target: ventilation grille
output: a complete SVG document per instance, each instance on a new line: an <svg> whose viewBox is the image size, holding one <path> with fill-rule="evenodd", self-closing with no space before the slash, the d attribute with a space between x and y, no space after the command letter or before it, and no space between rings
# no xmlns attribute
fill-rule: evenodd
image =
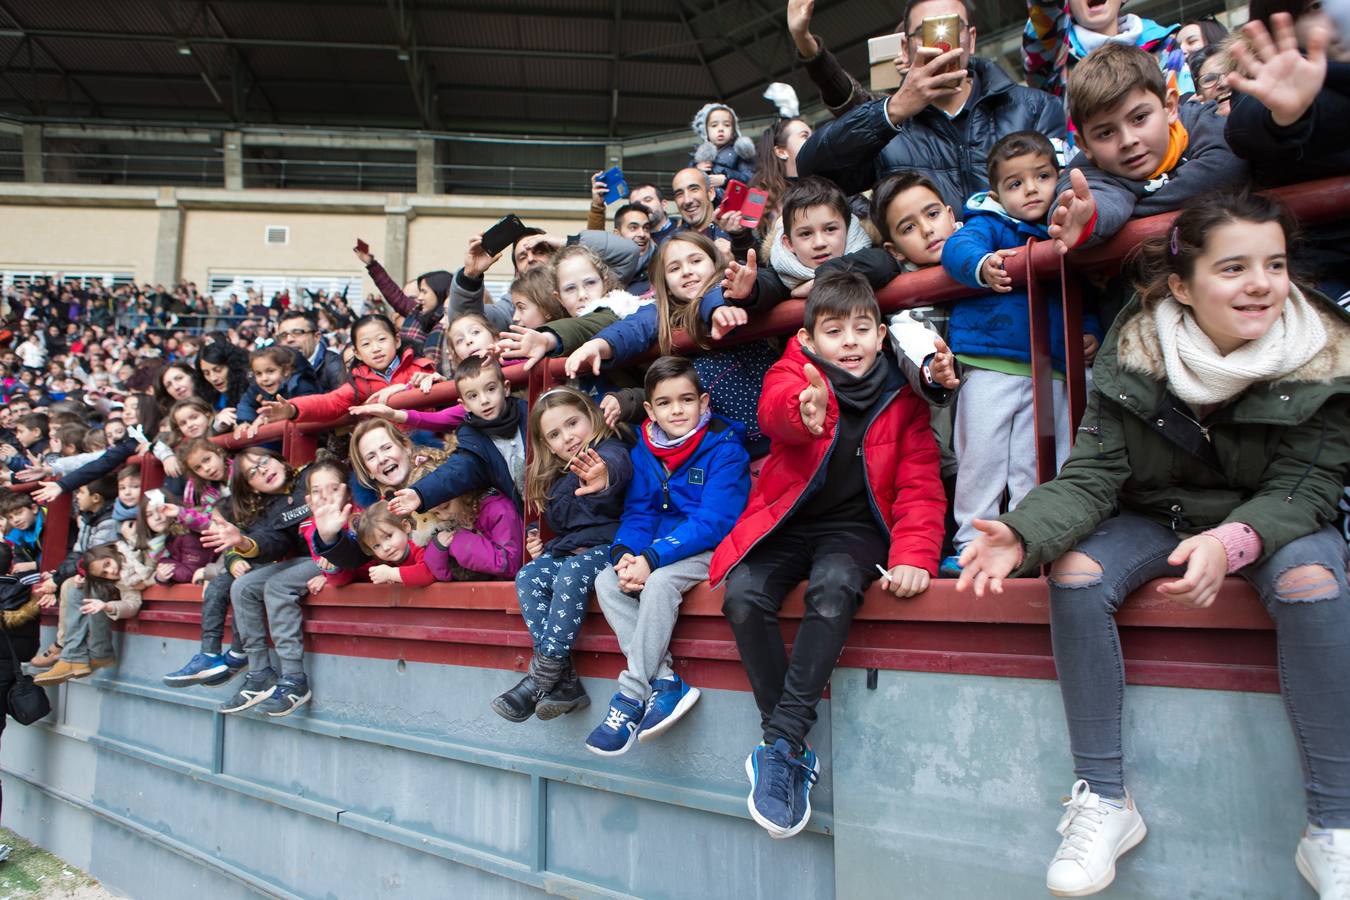
<svg viewBox="0 0 1350 900"><path fill-rule="evenodd" d="M274 226L267 226L265 230L265 244L270 245L287 245L289 242L289 226Z"/></svg>

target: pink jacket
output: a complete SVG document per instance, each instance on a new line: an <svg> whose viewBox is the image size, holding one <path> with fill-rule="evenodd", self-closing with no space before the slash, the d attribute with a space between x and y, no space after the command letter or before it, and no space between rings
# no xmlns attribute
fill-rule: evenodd
<svg viewBox="0 0 1350 900"><path fill-rule="evenodd" d="M439 581L453 581L452 562L472 571L507 579L514 577L522 563L524 525L513 501L501 494L492 494L482 502L473 530L459 530L452 536L448 549L435 537L427 548L424 562Z"/></svg>

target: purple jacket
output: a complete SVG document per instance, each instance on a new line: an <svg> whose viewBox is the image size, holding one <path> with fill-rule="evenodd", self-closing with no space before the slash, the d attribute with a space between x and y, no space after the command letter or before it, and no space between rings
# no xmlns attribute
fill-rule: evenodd
<svg viewBox="0 0 1350 900"><path fill-rule="evenodd" d="M424 561L439 581L454 581L452 562L471 571L500 577L504 579L513 578L522 564L523 544L523 522L512 500L500 494L492 494L485 499L481 505L473 530L460 530L453 535L448 548L442 547L439 540L434 538L426 550Z"/></svg>

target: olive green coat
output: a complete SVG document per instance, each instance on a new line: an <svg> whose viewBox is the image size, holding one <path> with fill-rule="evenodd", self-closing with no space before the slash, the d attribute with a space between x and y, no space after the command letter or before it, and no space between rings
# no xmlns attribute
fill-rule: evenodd
<svg viewBox="0 0 1350 900"><path fill-rule="evenodd" d="M1057 478L1032 490L1014 510L1000 518L1022 538L1026 551L1022 574L1059 557L1091 533L1101 521L1121 511L1141 515L1190 535L1231 521L1250 525L1263 540L1261 562L1294 539L1317 531L1334 518L1350 464L1350 315L1320 295L1308 292L1322 319L1328 336L1325 348L1306 364L1277 381L1256 383L1197 425L1194 412L1169 391L1154 318L1135 299L1121 312L1098 353L1093 370L1094 383L1072 452Z"/></svg>

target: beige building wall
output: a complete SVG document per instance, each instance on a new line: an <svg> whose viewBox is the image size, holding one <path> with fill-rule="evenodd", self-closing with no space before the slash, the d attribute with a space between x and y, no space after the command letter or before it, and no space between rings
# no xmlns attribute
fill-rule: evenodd
<svg viewBox="0 0 1350 900"><path fill-rule="evenodd" d="M108 270L134 272L138 281L150 281L154 270L158 213L155 209L91 208L17 205L0 208L4 223L0 251L0 269L45 271Z"/></svg>
<svg viewBox="0 0 1350 900"><path fill-rule="evenodd" d="M308 213L285 210L271 211L243 211L208 209L188 209L183 226L181 266L182 278L204 287L209 273L227 274L327 275L350 276L362 274L364 269L351 250L359 236L367 241L378 259L385 253L385 216L354 213ZM265 229L273 226L289 227L289 242L283 245L265 243ZM373 285L367 277L366 288L373 291Z"/></svg>

